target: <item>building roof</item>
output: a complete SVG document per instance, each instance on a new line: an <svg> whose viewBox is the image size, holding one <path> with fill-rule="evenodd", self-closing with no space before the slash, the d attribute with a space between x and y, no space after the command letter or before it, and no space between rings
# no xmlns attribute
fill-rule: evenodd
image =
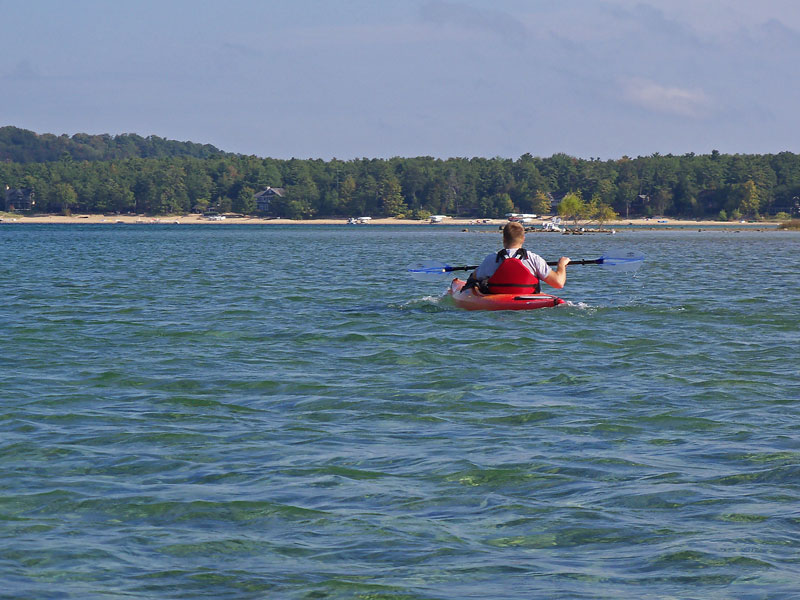
<svg viewBox="0 0 800 600"><path fill-rule="evenodd" d="M282 197L285 192L284 188L274 188L269 186L262 191L255 194L255 197L258 198L266 196L271 196L276 195Z"/></svg>

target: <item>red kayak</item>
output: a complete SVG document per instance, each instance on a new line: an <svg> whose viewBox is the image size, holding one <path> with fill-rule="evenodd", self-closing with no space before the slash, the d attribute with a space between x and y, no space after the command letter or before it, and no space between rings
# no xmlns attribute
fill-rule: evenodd
<svg viewBox="0 0 800 600"><path fill-rule="evenodd" d="M524 295L512 294L483 294L474 287L468 290L462 291L465 281L457 278L452 281L448 293L458 307L467 310L528 310L558 306L565 303L564 299L548 294L528 294Z"/></svg>

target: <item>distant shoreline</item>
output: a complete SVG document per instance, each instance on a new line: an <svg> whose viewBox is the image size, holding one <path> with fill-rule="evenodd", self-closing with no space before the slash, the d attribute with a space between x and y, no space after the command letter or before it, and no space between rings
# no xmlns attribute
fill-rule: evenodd
<svg viewBox="0 0 800 600"><path fill-rule="evenodd" d="M111 216L94 214L17 216L6 213L0 218L1 223L37 224L199 224L212 226L216 225L237 224L271 225L347 225L347 219L343 218L296 220L290 219L228 216L220 220L212 220L201 215L164 216L124 215ZM602 226L596 224L582 225L588 229L597 228L606 229L625 226L649 227L653 229L667 229L671 227L704 227L745 229L777 229L779 222L728 222L709 220L694 220L663 218L635 218L605 222ZM439 224L432 224L426 220L419 220L388 218L373 218L366 224L353 225L356 227L368 227L372 225L409 225L435 227L445 225L454 225L466 227L493 226L498 227L506 223L505 219L482 220L459 218L447 218ZM536 219L528 226L541 227L542 219Z"/></svg>

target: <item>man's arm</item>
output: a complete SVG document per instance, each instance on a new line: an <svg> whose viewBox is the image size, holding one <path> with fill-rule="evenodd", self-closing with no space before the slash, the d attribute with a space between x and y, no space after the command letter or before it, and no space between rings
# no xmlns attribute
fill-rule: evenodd
<svg viewBox="0 0 800 600"><path fill-rule="evenodd" d="M556 269L552 270L544 280L549 285L557 289L560 289L564 287L566 280L566 266L570 263L570 258L562 256L559 260Z"/></svg>

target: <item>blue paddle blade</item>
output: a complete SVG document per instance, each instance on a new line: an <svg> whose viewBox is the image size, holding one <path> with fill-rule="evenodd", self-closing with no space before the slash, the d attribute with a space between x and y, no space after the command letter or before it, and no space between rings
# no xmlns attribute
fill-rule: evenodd
<svg viewBox="0 0 800 600"><path fill-rule="evenodd" d="M637 269L642 265L645 258L643 254L630 250L611 250L599 259L599 264L603 267L613 269L619 271L632 271Z"/></svg>
<svg viewBox="0 0 800 600"><path fill-rule="evenodd" d="M417 280L440 280L442 276L448 273L447 266L443 263L435 261L421 261L408 266L408 272L410 276Z"/></svg>

